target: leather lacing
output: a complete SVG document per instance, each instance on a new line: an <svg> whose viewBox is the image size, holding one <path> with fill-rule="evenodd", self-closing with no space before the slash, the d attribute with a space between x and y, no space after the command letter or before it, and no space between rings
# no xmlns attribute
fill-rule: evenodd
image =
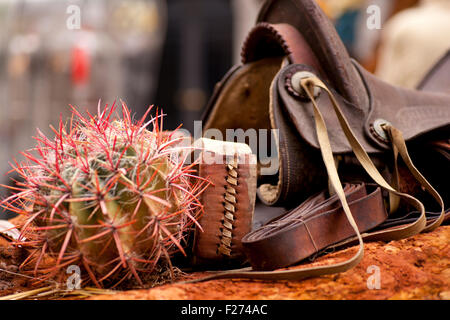
<svg viewBox="0 0 450 320"><path fill-rule="evenodd" d="M234 214L236 210L236 206L237 200L236 201L237 192L236 187L238 184L238 170L237 172L238 165L237 160L233 159L230 163L227 164L227 175L225 178L226 182L223 206L224 206L224 217L222 223L220 242L218 245L218 253L220 253L227 256L231 256L232 252L232 237L233 225L235 218Z"/></svg>

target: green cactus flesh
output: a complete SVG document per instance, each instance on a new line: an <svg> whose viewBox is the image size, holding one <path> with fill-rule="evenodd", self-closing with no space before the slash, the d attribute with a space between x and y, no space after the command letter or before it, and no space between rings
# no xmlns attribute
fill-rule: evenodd
<svg viewBox="0 0 450 320"><path fill-rule="evenodd" d="M94 282L99 287L133 277L142 285L141 276L153 272L158 264L175 253L183 250L187 230L195 223L202 208L197 198L206 183L193 174L192 166L184 166L174 137L160 130L161 124L158 116L144 124L145 115L140 121L131 121L126 105L122 104L123 119L110 120L116 107L106 108L95 117L84 117L74 109L70 127L67 131L61 122L59 130L55 130L56 138L52 141L39 132L35 150L23 153L28 161L17 165L13 168L24 178L15 195L4 200L3 205L29 217L22 231L21 245L27 245L35 249L34 254L26 261L48 278L54 277L70 265L79 265L84 271L84 283ZM56 260L53 266L41 267L43 254ZM152 131L145 128L152 124Z"/></svg>

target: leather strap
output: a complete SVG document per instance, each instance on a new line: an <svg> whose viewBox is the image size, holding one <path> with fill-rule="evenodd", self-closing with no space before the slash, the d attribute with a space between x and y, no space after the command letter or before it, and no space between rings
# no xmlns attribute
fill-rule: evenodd
<svg viewBox="0 0 450 320"><path fill-rule="evenodd" d="M342 129L350 144L355 155L359 162L372 179L380 186L390 193L402 198L417 209L420 213L419 218L414 223L401 227L385 230L375 233L371 237L372 239L388 241L392 240L405 238L416 234L422 231L429 231L433 230L441 224L444 218L445 211L443 201L441 197L416 168L409 156L406 145L401 132L391 125L385 124L384 127L390 136L394 157L397 158L397 153L401 156L410 171L417 180L435 199L439 204L441 208L441 212L438 219L433 223L426 227L426 220L425 209L422 203L417 199L407 194L399 192L390 186L379 172L364 149L361 144L355 136L350 126L332 93L328 88L320 79L315 77L311 78L306 78L301 81L301 85L308 95L314 107L316 116L321 113L315 101L313 87L319 87L327 92L330 98ZM326 129L326 127L319 130Z"/></svg>
<svg viewBox="0 0 450 320"><path fill-rule="evenodd" d="M400 132L392 126L385 125L385 129L389 134L391 141L394 155L399 154L413 175L430 194L434 197L441 207L441 212L438 218L430 225L426 227L425 208L419 200L407 194L399 192L389 185L379 172L362 146L355 136L332 93L322 81L315 77L308 77L301 80L301 86L309 98L314 108L314 115L317 135L323 160L325 164L329 178L331 187L339 199L349 223L353 229L359 244L359 248L356 254L348 260L335 264L292 270L262 271L253 271L249 268L219 273L202 279L195 280L192 282L226 278L266 279L273 280L298 280L310 277L346 271L359 263L364 253L363 239L353 216L345 193L338 175L329 139L325 122L314 97L314 88L318 87L326 91L330 98L342 129L350 144L357 159L372 179L382 188L406 201L417 209L420 213L418 219L409 225L374 232L364 237L374 240L390 240L406 238L422 231L430 231L440 225L444 217L444 205L441 197L415 167L408 154L405 142Z"/></svg>
<svg viewBox="0 0 450 320"><path fill-rule="evenodd" d="M309 198L296 208L288 212L282 216L251 232L242 239L242 244L253 270L272 270L293 265L321 251L329 246L353 236L354 232L345 215L337 195L327 196L327 192L323 191L316 195ZM363 184L346 184L344 190L348 203L360 232L364 232L372 229L386 220L387 216L382 195L381 189Z"/></svg>

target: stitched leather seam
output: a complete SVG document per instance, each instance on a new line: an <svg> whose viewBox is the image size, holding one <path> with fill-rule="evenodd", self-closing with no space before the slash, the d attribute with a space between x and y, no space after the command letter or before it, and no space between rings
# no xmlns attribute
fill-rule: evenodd
<svg viewBox="0 0 450 320"><path fill-rule="evenodd" d="M286 201L288 193L287 191L290 187L290 160L288 152L283 153L282 150L288 150L286 144L286 139L282 139L281 134L281 129L278 135L278 154L280 165L279 172L279 176L277 188L277 198L274 202L279 202L280 194L282 191L284 192L282 201ZM270 120L272 128L276 128L275 121L275 114L273 108L274 108L273 103L273 86L275 85L275 81L272 81L270 88L270 94L269 99L270 97L269 106ZM283 163L283 155L286 155L287 169L288 174L287 175L286 190L281 189L284 182L284 175L282 161ZM283 143L284 148L281 147Z"/></svg>
<svg viewBox="0 0 450 320"><path fill-rule="evenodd" d="M220 241L218 245L218 252L226 256L230 257L232 253L232 236L233 226L235 218L236 205L237 201L237 191L235 187L238 185L238 170L237 172L238 165L236 159L226 165L227 171L227 175L225 179L227 183L225 189L224 200L223 204L224 208L224 216L222 222Z"/></svg>

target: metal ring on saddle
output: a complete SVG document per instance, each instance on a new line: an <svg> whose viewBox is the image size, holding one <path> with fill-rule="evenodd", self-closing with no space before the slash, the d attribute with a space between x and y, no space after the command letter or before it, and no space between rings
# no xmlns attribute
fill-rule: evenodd
<svg viewBox="0 0 450 320"><path fill-rule="evenodd" d="M376 119L372 124L372 128L374 133L375 133L376 137L380 139L385 142L389 142L390 139L386 130L386 126L392 126L392 125L389 121L379 118L380 119Z"/></svg>
<svg viewBox="0 0 450 320"><path fill-rule="evenodd" d="M305 79L306 78L311 78L316 77L313 73L306 71L300 71L295 73L290 78L291 89L292 88L301 98L305 99L309 99L308 96L304 90L301 86L301 80ZM321 88L316 86L314 88L313 94L316 99L319 96L321 92Z"/></svg>

